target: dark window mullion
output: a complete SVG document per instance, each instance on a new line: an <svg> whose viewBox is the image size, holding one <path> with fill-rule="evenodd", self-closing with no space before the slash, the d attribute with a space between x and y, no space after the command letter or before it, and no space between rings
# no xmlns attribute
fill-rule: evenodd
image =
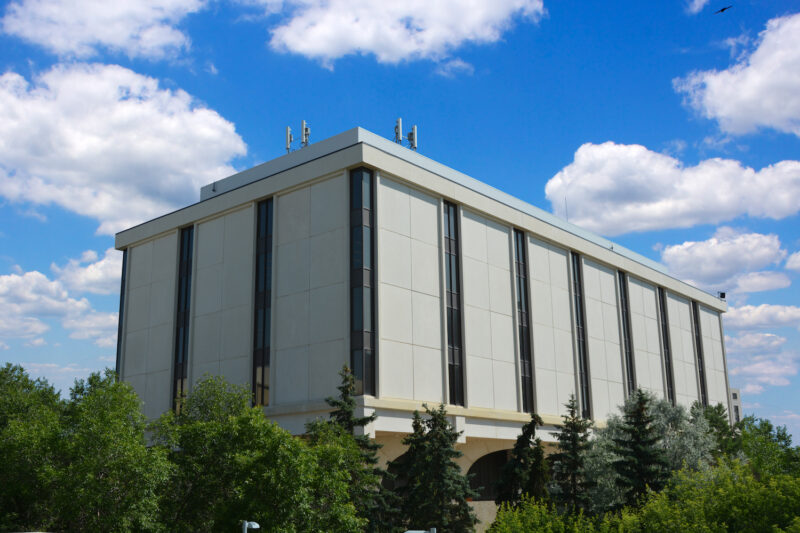
<svg viewBox="0 0 800 533"><path fill-rule="evenodd" d="M461 327L461 315L459 262L459 241L457 219L457 207L449 202L444 202L444 229L447 323L448 358L449 396L449 403L456 405L464 405L463 380L463 356L462 352L463 342Z"/></svg>
<svg viewBox="0 0 800 533"><path fill-rule="evenodd" d="M668 323L667 309L665 292L663 288L659 287L658 293L660 316L660 320L662 332L662 344L664 352L664 361L667 385L667 395L670 402L674 405L676 404L674 385L674 379L670 337Z"/></svg>
<svg viewBox="0 0 800 533"><path fill-rule="evenodd" d="M186 393L186 385L188 362L189 318L193 246L193 226L181 229L179 241L180 241L176 306L173 378L173 407L179 410L180 406L176 401Z"/></svg>
<svg viewBox="0 0 800 533"><path fill-rule="evenodd" d="M273 218L273 199L269 198L257 204L256 245L256 274L254 328L253 377L252 383L254 404L260 406L269 405L269 392L271 325L271 305Z"/></svg>
<svg viewBox="0 0 800 533"><path fill-rule="evenodd" d="M704 362L704 356L702 344L702 336L700 322L699 311L697 302L692 301L693 321L696 351L696 359L698 370L698 375L700 384L701 402L704 407L708 406L707 389Z"/></svg>
<svg viewBox="0 0 800 533"><path fill-rule="evenodd" d="M530 326L528 313L529 303L529 292L526 274L527 268L527 260L525 246L525 234L519 230L514 230L515 258L517 294L518 328L521 366L523 412L530 412L534 409L533 392L532 359L532 348L530 342Z"/></svg>
<svg viewBox="0 0 800 533"><path fill-rule="evenodd" d="M630 317L630 310L627 277L624 272L619 271L620 295L622 316L623 338L623 347L627 377L627 391L630 396L636 389L635 369L634 364Z"/></svg>
<svg viewBox="0 0 800 533"><path fill-rule="evenodd" d="M374 249L375 237L373 229L374 221L374 183L372 171L365 168L360 168L350 172L350 227L350 288L351 343L350 350L351 367L356 383L356 394L375 394L375 352L373 331L375 322L374 271Z"/></svg>
<svg viewBox="0 0 800 533"><path fill-rule="evenodd" d="M572 251L572 271L575 312L576 333L577 341L579 373L580 399L582 415L585 418L591 418L591 404L589 394L589 382L587 352L584 332L585 324L584 298L582 282L582 275L580 255Z"/></svg>

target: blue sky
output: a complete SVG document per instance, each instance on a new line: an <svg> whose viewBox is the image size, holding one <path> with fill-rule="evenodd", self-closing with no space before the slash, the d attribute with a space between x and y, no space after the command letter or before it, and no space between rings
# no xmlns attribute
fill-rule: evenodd
<svg viewBox="0 0 800 533"><path fill-rule="evenodd" d="M731 310L724 319L731 384L743 389L745 412L767 417L800 435L800 216L800 11L795 2L749 0L716 14L728 1L610 3L534 0L450 0L389 3L361 0L152 0L126 3L97 0L15 0L0 4L0 359L19 364L66 390L74 379L114 363L121 252L113 251L113 233L199 199L199 186L283 154L284 128L309 121L312 142L358 125L391 138L396 117L419 127L420 152L666 264L674 275L711 291L726 290Z"/></svg>

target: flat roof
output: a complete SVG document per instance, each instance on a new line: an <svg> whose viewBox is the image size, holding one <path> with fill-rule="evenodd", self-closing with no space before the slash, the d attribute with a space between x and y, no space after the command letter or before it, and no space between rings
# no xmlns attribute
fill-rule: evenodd
<svg viewBox="0 0 800 533"><path fill-rule="evenodd" d="M476 179L422 155L399 144L362 128L357 127L282 156L202 187L200 199L201 202L259 180L265 179L271 176L316 159L360 143L366 144L499 202L510 207L646 266L661 273L672 277L664 265L626 248L592 232L578 226Z"/></svg>

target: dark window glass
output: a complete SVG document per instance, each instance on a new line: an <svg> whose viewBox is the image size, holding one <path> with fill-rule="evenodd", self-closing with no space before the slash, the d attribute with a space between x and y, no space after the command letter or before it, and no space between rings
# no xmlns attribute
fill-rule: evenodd
<svg viewBox="0 0 800 533"><path fill-rule="evenodd" d="M449 403L456 405L464 405L463 382L463 363L462 354L463 340L461 328L461 313L459 263L459 241L457 217L457 207L449 202L444 202L444 232L446 267L446 296L447 318L448 362L449 390Z"/></svg>
<svg viewBox="0 0 800 533"><path fill-rule="evenodd" d="M374 282L373 266L374 262L372 222L374 218L372 208L374 204L373 193L373 173L369 169L359 168L350 172L351 204L350 273L351 299L351 366L355 378L357 394L375 394L375 366L374 343L372 334L374 321L374 298L372 289Z"/></svg>
<svg viewBox="0 0 800 533"><path fill-rule="evenodd" d="M253 400L255 405L264 406L269 404L269 385L271 336L270 332L271 322L272 247L273 213L273 199L268 199L258 203L257 208L256 261L256 280L255 294L253 372Z"/></svg>
<svg viewBox="0 0 800 533"><path fill-rule="evenodd" d="M122 345L123 323L124 308L126 284L126 273L127 265L128 251L126 248L123 252L121 275L120 294L118 321L118 331L116 357L115 371L117 375L117 379L119 379L121 371L121 349Z"/></svg>
<svg viewBox="0 0 800 533"><path fill-rule="evenodd" d="M530 341L530 327L528 311L528 302L529 296L527 278L527 260L525 242L525 235L522 231L514 230L515 252L515 268L516 272L518 329L520 349L521 378L523 406L523 411L530 412L534 409L533 377L532 372L532 355Z"/></svg>
<svg viewBox="0 0 800 533"><path fill-rule="evenodd" d="M193 227L182 228L180 235L180 242L177 291L176 328L173 376L173 404L176 410L180 410L180 401L186 393L186 385L188 369L188 344L190 309L191 280L193 249Z"/></svg>
<svg viewBox="0 0 800 533"><path fill-rule="evenodd" d="M624 360L627 377L627 391L630 396L636 389L635 371L633 355L632 338L631 334L630 313L627 276L623 271L618 272L619 278L623 336L623 344Z"/></svg>
<svg viewBox="0 0 800 533"><path fill-rule="evenodd" d="M670 335L669 331L667 309L666 297L664 289L660 287L658 288L659 310L659 316L662 334L662 342L664 358L664 364L667 386L667 396L672 405L676 404L674 385L673 366L672 361Z"/></svg>
<svg viewBox="0 0 800 533"><path fill-rule="evenodd" d="M579 254L573 252L571 255L572 259L572 270L575 316L579 372L579 391L581 411L584 418L591 418L591 405L589 389L589 384L588 361L585 334L585 323L584 298L582 284L582 276L581 259Z"/></svg>
<svg viewBox="0 0 800 533"><path fill-rule="evenodd" d="M701 329L698 303L693 301L692 304L693 324L695 340L696 361L698 370L698 374L700 389L701 402L704 407L708 406L707 392L703 350Z"/></svg>

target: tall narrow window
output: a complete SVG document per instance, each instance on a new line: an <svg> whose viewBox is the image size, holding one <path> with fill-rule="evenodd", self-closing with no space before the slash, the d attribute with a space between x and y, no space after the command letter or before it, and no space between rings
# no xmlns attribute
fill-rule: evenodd
<svg viewBox="0 0 800 533"><path fill-rule="evenodd" d="M581 414L584 418L591 418L591 405L589 393L589 384L588 363L585 333L585 323L584 300L582 281L581 256L573 251L571 255L572 261L572 270L575 316L577 345L578 353L580 400Z"/></svg>
<svg viewBox="0 0 800 533"><path fill-rule="evenodd" d="M180 235L180 249L178 274L175 344L174 351L173 390L173 403L182 398L187 391L188 355L191 287L193 244L193 227L182 228ZM180 403L174 403L175 408L179 409Z"/></svg>
<svg viewBox="0 0 800 533"><path fill-rule="evenodd" d="M262 406L269 405L270 359L271 293L272 271L273 205L272 198L258 203L257 208L255 283L253 375L252 379L254 404Z"/></svg>
<svg viewBox="0 0 800 533"><path fill-rule="evenodd" d="M120 296L118 320L118 334L117 339L116 362L115 371L117 375L117 379L119 379L121 371L121 351L122 345L123 323L124 307L126 284L126 271L127 265L128 249L124 249L123 253L121 275Z"/></svg>
<svg viewBox="0 0 800 533"><path fill-rule="evenodd" d="M372 170L360 168L350 172L351 198L351 213L350 220L351 232L350 283L351 299L351 367L355 380L356 394L375 394L374 301L373 290L375 280L374 271L374 239L372 229L374 225L374 187Z"/></svg>
<svg viewBox="0 0 800 533"><path fill-rule="evenodd" d="M524 232L514 229L517 305L518 325L522 386L523 412L531 412L534 408L533 395L532 362L530 336L529 307L529 294L527 278L527 261Z"/></svg>
<svg viewBox="0 0 800 533"><path fill-rule="evenodd" d="M702 343L702 338L700 322L699 311L697 302L692 301L693 325L695 339L696 353L696 358L698 370L698 374L700 385L700 390L701 402L704 407L708 405L704 361L704 357Z"/></svg>
<svg viewBox="0 0 800 533"><path fill-rule="evenodd" d="M667 396L672 405L675 405L676 401L675 397L674 380L670 337L668 324L668 320L666 298L664 288L658 287L659 315L662 333L662 340L664 359L664 365L666 376L667 392Z"/></svg>
<svg viewBox="0 0 800 533"><path fill-rule="evenodd" d="M448 360L449 394L449 403L455 405L464 405L463 364L463 340L461 328L461 286L459 260L459 244L458 211L457 206L449 202L444 202L444 228L445 262Z"/></svg>
<svg viewBox="0 0 800 533"><path fill-rule="evenodd" d="M633 353L630 318L630 312L627 277L623 271L618 272L619 278L623 336L623 344L624 356L627 378L627 390L629 395L633 393L636 389L635 370L633 357Z"/></svg>

